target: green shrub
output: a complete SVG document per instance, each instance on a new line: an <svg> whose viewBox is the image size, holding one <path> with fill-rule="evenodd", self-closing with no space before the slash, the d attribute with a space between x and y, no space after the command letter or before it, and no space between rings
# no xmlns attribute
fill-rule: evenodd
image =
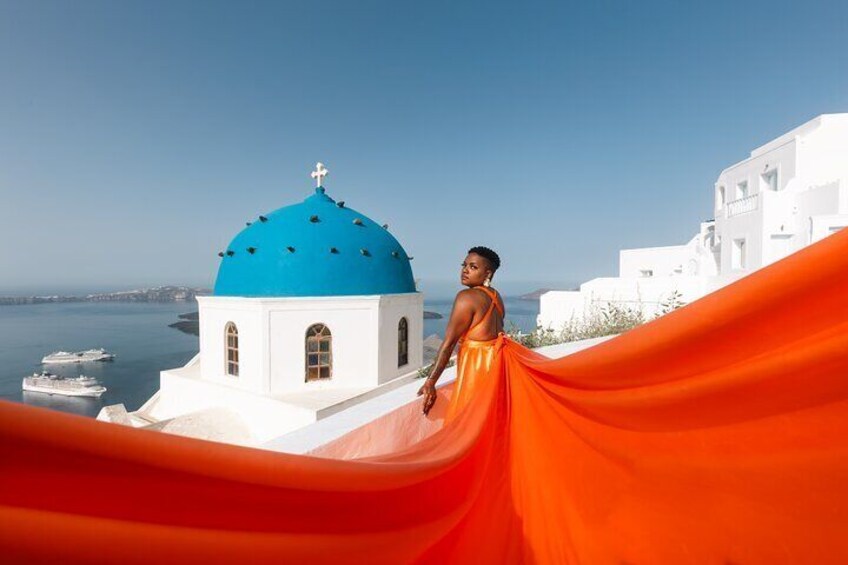
<svg viewBox="0 0 848 565"><path fill-rule="evenodd" d="M660 303L661 309L655 315L655 319L685 305L686 303L682 301L682 295L675 289L666 300L664 300Z"/></svg>
<svg viewBox="0 0 848 565"><path fill-rule="evenodd" d="M510 328L507 332L512 339L529 348L534 348L622 333L627 331L645 322L645 318L640 306L635 308L615 303L608 303L602 307L596 304L591 307L585 316L579 318L573 317L558 330L539 326L532 332L526 333L519 331L515 324L510 322Z"/></svg>

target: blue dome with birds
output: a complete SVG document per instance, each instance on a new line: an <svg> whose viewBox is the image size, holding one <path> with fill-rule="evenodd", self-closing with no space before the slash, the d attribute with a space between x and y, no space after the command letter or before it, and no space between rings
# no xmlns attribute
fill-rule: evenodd
<svg viewBox="0 0 848 565"><path fill-rule="evenodd" d="M318 186L314 193L300 203L280 208L249 223L220 254L220 264L214 289L215 296L264 297L285 297L371 295L416 292L409 256L385 225L378 224L366 216L327 195L323 186Z"/></svg>

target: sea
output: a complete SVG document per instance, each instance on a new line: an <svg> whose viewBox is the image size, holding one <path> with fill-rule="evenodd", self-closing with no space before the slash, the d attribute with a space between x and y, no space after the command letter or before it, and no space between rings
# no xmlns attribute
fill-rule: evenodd
<svg viewBox="0 0 848 565"><path fill-rule="evenodd" d="M198 338L169 327L182 314L196 311L196 304L187 302L160 303L81 302L0 306L0 398L96 418L102 407L122 403L128 411L136 410L159 389L159 371L184 365L198 353ZM40 361L45 355L57 351L77 351L101 347L117 355L113 361L66 365L49 365L48 370L58 375L74 377L83 374L96 378L108 389L99 399L67 397L22 391L22 379L45 368ZM539 310L539 301L503 296L506 310L505 327L529 331L534 328ZM424 337L434 334L443 337L454 299L450 298L425 299L424 310L442 314L442 319L424 319Z"/></svg>

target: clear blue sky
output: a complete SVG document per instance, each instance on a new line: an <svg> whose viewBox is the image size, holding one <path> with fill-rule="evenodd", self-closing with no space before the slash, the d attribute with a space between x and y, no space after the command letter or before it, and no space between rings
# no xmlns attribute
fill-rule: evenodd
<svg viewBox="0 0 848 565"><path fill-rule="evenodd" d="M501 285L546 284L563 288L594 277L616 275L619 248L683 244L712 213L712 186L721 169L745 157L751 149L819 114L848 111L848 8L845 2L582 2L578 3L416 2L44 2L0 0L0 292L16 289L114 288L173 283L212 285L220 251L248 219L307 197L313 189L309 173L318 159L328 165L327 193L390 227L412 256L417 279L454 279L467 247L483 243L502 256Z"/></svg>

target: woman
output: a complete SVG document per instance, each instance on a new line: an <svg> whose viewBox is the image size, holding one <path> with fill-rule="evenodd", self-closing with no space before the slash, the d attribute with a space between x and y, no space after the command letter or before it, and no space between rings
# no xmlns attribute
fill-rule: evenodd
<svg viewBox="0 0 848 565"><path fill-rule="evenodd" d="M422 411L426 415L433 406L436 399L435 385L447 364L456 344L460 345L457 361L457 379L445 417L445 423L451 420L472 397L477 383L486 373L505 335L503 331L504 304L499 294L491 285L491 280L500 265L498 254L486 247L479 246L471 248L461 266L461 283L468 287L457 294L447 326L444 340L439 349L431 373L417 393L424 396Z"/></svg>

